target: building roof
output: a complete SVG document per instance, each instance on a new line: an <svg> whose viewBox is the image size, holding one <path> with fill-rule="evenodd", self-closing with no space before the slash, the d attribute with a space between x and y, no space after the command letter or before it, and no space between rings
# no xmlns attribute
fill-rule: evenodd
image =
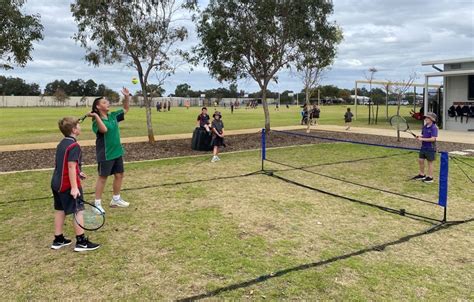
<svg viewBox="0 0 474 302"><path fill-rule="evenodd" d="M427 61L420 63L424 66L427 65L446 64L452 64L463 63L474 62L474 57L467 57L465 58L453 59L439 60Z"/></svg>
<svg viewBox="0 0 474 302"><path fill-rule="evenodd" d="M474 69L469 69L467 70L463 70L445 71L439 72L427 73L426 72L425 77L430 77L449 76L459 76L470 75L474 75Z"/></svg>

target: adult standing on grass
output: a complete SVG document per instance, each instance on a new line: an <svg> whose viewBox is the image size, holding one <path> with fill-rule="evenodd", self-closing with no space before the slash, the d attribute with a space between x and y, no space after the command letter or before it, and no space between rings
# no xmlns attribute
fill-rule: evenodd
<svg viewBox="0 0 474 302"><path fill-rule="evenodd" d="M415 138L422 143L421 150L420 148L418 163L419 161L419 174L411 179L415 180L421 180L426 183L433 183L433 163L435 159L436 151L436 141L438 134L438 128L435 123L437 118L436 114L432 112L428 112L424 117L424 125L422 129L422 135ZM425 175L425 158L428 163L428 175Z"/></svg>
<svg viewBox="0 0 474 302"><path fill-rule="evenodd" d="M127 88L123 88L121 92L124 95L123 108L116 111L110 112L110 103L108 99L104 97L100 97L94 100L92 107L92 112L93 118L92 129L96 136L96 157L98 164L98 178L96 183L95 200L95 206L105 213L101 203L104 189L108 176L114 175L113 188L113 196L109 207L128 207L129 203L123 200L120 194L124 173L124 167L123 158L124 150L120 140L119 122L123 121L126 113L129 111L129 105L130 93Z"/></svg>

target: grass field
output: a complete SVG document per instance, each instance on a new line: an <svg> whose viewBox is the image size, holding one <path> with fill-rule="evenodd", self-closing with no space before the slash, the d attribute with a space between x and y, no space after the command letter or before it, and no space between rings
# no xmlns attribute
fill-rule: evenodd
<svg viewBox="0 0 474 302"><path fill-rule="evenodd" d="M33 199L49 195L50 171L41 171L0 175L0 220L2 224L0 231L0 296L7 300L62 300L66 299L135 300L151 299L168 300L211 297L233 300L259 300L416 301L466 301L474 299L473 222L460 224L428 234L422 234L433 224L389 213L303 188L264 174L240 176L260 170L259 151L222 154L220 162L211 164L208 156L192 157L127 164L123 195L132 205L127 209L106 209L107 220L104 228L90 235L92 240L104 244L98 251L82 254L73 253L71 246L55 252L49 249L52 240L53 218L51 198ZM296 166L308 166L307 170L345 178L429 199L436 199L436 185L405 181L416 172L416 155L391 150L344 144L322 144L268 150L268 159ZM265 166L279 176L332 192L370 202L440 218L442 211L438 206L404 199L362 188L268 162ZM449 219L465 219L473 217L474 201L471 184L457 168L451 167L450 174ZM385 158L316 167L311 165L334 163L342 160L385 156ZM85 185L85 192L92 192L95 178L90 176ZM65 234L71 237L72 229L69 219ZM95 167L86 167L85 172L95 176ZM109 190L104 198L112 197Z"/></svg>
<svg viewBox="0 0 474 302"><path fill-rule="evenodd" d="M57 127L57 120L65 116L82 116L86 112L85 108L0 108L0 145L20 144L46 142L55 142L61 140L61 135ZM154 110L152 114L154 131L155 135L183 133L191 133L195 126L196 117L200 112L200 108L195 107L188 110L174 107L171 111L158 113ZM262 128L264 124L263 110L260 108L253 110L237 109L232 116L229 109L217 108L223 112L223 120L227 130ZM147 136L145 110L144 108L132 107L124 122L120 124L122 137ZM283 126L298 125L301 119L300 112L301 108L294 106L289 109L283 108L276 112L272 105L270 113L271 126ZM328 125L344 125L343 118L347 106L322 106L320 123ZM354 126L367 126L368 109L364 106L358 106L359 119L353 122ZM81 135L82 140L96 138L91 129L91 123L90 119L83 123L83 131ZM390 127L384 117L385 108L381 106L379 114L379 124L370 127ZM402 115L409 117L410 107L402 107ZM411 128L415 129L419 128L419 122L413 121L410 117ZM389 106L389 116L396 114L396 106ZM214 108L210 106L209 110L210 116L214 112Z"/></svg>

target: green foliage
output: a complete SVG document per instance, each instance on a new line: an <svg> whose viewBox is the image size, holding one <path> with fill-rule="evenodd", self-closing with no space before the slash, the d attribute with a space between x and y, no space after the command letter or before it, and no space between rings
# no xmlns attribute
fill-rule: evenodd
<svg viewBox="0 0 474 302"><path fill-rule="evenodd" d="M184 26L177 25L176 19L183 9L190 9L194 7L195 1L188 1L182 5L177 5L174 0L151 0L129 1L115 0L103 1L76 0L71 6L72 14L78 26L78 31L73 37L86 49L85 59L94 65L122 62L136 70L141 84L142 91L149 91L148 86L150 72L157 74L159 85L174 72L177 66L174 60L177 55L185 53L181 50L171 51L177 42L185 40L189 34ZM147 110L147 128L150 141L154 140L151 118L151 101L145 93L144 99Z"/></svg>
<svg viewBox="0 0 474 302"><path fill-rule="evenodd" d="M69 97L65 91L61 88L58 88L53 95L55 99L58 103L64 103Z"/></svg>
<svg viewBox="0 0 474 302"><path fill-rule="evenodd" d="M72 96L113 96L112 99L118 99L119 95L115 92L103 84L97 84L94 80L90 79L86 81L82 80L83 79L72 80L68 83L61 79L62 80L56 80L47 84L44 91L44 95L53 95L58 89L62 89L67 95Z"/></svg>
<svg viewBox="0 0 474 302"><path fill-rule="evenodd" d="M26 95L31 96L36 95L40 95L40 88L38 84L34 83L28 84L23 79L10 77L0 76L0 95L19 95L23 96Z"/></svg>
<svg viewBox="0 0 474 302"><path fill-rule="evenodd" d="M31 60L31 53L33 49L33 42L38 41L43 39L42 31L43 27L40 22L40 17L38 14L34 15L25 15L19 10L24 3L24 1L3 0L0 5L0 69L11 69L13 68L12 64L16 64L22 67L26 65L27 61Z"/></svg>
<svg viewBox="0 0 474 302"><path fill-rule="evenodd" d="M201 94L205 94L207 98L231 98L242 97L243 95L238 92L237 84L230 84L229 88L225 88L223 87L215 89L197 90L192 90L190 85L186 83L177 85L175 91L174 96L179 97L200 97Z"/></svg>
<svg viewBox="0 0 474 302"><path fill-rule="evenodd" d="M317 0L291 1L259 0L255 1L215 0L210 2L198 20L197 28L201 43L195 50L198 56L210 70L210 74L220 81L234 81L238 79L250 78L257 82L262 91L263 104L265 116L265 126L269 131L270 125L270 120L265 92L270 81L278 81L277 73L281 70L299 62L301 50L311 49L311 42L317 35L319 39L318 45L327 44L327 40L334 28L326 20L327 15L332 12L332 2ZM328 49L323 49L329 53L332 48L332 44L328 44Z"/></svg>

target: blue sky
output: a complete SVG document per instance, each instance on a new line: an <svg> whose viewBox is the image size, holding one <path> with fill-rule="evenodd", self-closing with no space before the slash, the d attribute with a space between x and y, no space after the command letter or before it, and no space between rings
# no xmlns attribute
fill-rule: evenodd
<svg viewBox="0 0 474 302"><path fill-rule="evenodd" d="M374 78L381 80L399 80L407 79L410 73L417 72L420 82L424 81L422 73L434 71L431 67L422 67L420 62L429 60L474 57L474 0L357 0L334 0L334 13L331 18L339 24L344 34L344 41L338 46L338 54L332 69L324 75L323 84L330 84L347 88L353 88L355 79L364 79L364 74L371 66L379 69ZM2 72L6 76L20 77L29 82L36 82L43 88L47 83L56 79L73 80L81 78L86 80L90 78L117 90L124 86L129 86L133 92L139 86L130 84L135 72L122 64L110 65L102 65L98 68L91 67L83 59L85 51L71 39L76 30L76 26L69 9L70 1L60 0L28 0L24 6L24 11L28 13L39 13L44 27L44 40L34 44L33 61L29 62L26 67ZM192 71L184 65L179 71L167 80L164 86L166 94L173 93L177 84L188 83L194 90L214 88L223 86L228 87L228 83L221 84L210 77L204 67L198 67ZM296 74L283 70L279 75L279 83L270 85L271 91L302 90L301 79ZM238 82L239 89L252 92L259 88L252 80ZM194 28L190 27L191 37L181 46L185 48L198 42L194 33ZM201 7L208 1L200 1Z"/></svg>

